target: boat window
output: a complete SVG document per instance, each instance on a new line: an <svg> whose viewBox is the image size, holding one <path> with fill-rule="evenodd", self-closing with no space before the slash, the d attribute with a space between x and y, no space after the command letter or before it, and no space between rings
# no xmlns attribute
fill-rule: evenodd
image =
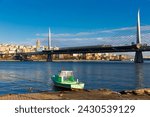
<svg viewBox="0 0 150 117"><path fill-rule="evenodd" d="M67 77L73 76L73 72L71 71L62 71L59 76L62 77L69 78Z"/></svg>

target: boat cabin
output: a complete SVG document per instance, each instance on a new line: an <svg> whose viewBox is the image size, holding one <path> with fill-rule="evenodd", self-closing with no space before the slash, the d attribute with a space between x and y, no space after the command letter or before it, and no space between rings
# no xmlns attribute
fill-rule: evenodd
<svg viewBox="0 0 150 117"><path fill-rule="evenodd" d="M67 80L72 81L74 81L74 78L73 71L61 71L59 75L59 77L61 77L63 81Z"/></svg>

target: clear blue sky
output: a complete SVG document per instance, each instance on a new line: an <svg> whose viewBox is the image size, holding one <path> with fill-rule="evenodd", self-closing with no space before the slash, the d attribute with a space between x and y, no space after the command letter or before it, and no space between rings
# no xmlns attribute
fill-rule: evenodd
<svg viewBox="0 0 150 117"><path fill-rule="evenodd" d="M126 28L130 30L134 29L129 29L136 25L137 10L140 8L141 14L141 25L145 26L145 28L150 30L150 0L0 0L0 43L30 44L35 45L36 39L40 39L43 44L46 44L47 33L48 31L48 27L50 27L52 32L53 46L72 46L83 45L87 43L87 45L100 43L105 40L107 35L114 37L115 34L121 35L120 33L110 34L106 34L110 31L118 30Z"/></svg>

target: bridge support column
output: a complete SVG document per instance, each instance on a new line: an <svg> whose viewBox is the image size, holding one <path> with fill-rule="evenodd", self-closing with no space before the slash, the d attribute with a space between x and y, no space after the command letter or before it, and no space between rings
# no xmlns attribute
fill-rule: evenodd
<svg viewBox="0 0 150 117"><path fill-rule="evenodd" d="M47 62L52 62L52 54L48 53L47 56Z"/></svg>
<svg viewBox="0 0 150 117"><path fill-rule="evenodd" d="M26 60L28 60L28 56L27 55L23 55L23 59Z"/></svg>
<svg viewBox="0 0 150 117"><path fill-rule="evenodd" d="M136 63L143 63L143 58L142 51L136 51L134 61Z"/></svg>
<svg viewBox="0 0 150 117"><path fill-rule="evenodd" d="M82 59L85 60L86 60L86 53L83 53L82 55Z"/></svg>

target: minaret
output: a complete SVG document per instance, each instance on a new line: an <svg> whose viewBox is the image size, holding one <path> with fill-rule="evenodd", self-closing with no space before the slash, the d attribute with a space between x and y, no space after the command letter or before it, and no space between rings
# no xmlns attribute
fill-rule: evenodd
<svg viewBox="0 0 150 117"><path fill-rule="evenodd" d="M140 23L140 10L138 10L137 23L137 42L135 43L140 44L141 44L141 36Z"/></svg>
<svg viewBox="0 0 150 117"><path fill-rule="evenodd" d="M40 47L40 42L39 38L36 42L36 49L38 50Z"/></svg>
<svg viewBox="0 0 150 117"><path fill-rule="evenodd" d="M52 49L51 48L51 32L49 27L48 36L48 50Z"/></svg>

